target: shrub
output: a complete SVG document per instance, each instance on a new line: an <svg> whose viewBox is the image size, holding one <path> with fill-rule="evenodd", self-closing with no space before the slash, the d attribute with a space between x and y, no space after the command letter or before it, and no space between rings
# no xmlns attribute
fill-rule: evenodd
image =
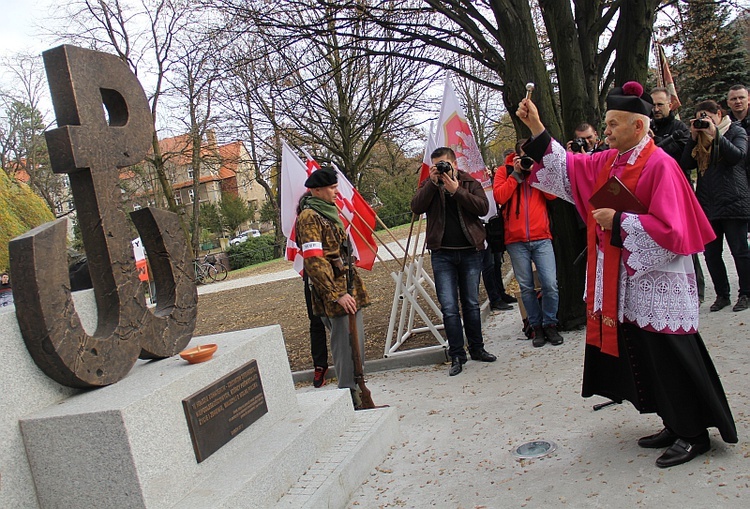
<svg viewBox="0 0 750 509"><path fill-rule="evenodd" d="M275 258L274 253L275 239L273 235L262 235L259 237L250 237L247 241L231 247L227 251L230 265L233 270L271 260Z"/></svg>

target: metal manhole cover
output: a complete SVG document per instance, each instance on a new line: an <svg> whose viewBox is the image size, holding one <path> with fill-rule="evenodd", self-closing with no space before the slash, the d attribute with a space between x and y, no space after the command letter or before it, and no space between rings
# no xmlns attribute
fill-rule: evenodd
<svg viewBox="0 0 750 509"><path fill-rule="evenodd" d="M513 455L519 459L530 459L543 457L550 454L556 450L557 446L554 442L546 440L537 440L535 441L528 442L516 447L513 451Z"/></svg>

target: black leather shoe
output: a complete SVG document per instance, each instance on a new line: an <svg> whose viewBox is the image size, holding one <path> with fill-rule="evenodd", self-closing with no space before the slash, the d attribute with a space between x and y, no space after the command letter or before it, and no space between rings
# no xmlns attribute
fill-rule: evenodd
<svg viewBox="0 0 750 509"><path fill-rule="evenodd" d="M513 308L510 304L508 304L501 299L497 301L490 304L491 311L492 310L500 310L502 311L514 309Z"/></svg>
<svg viewBox="0 0 750 509"><path fill-rule="evenodd" d="M451 366L449 372L449 376L454 376L460 374L462 371L462 367L465 361L462 360L458 357L453 357L452 359Z"/></svg>
<svg viewBox="0 0 750 509"><path fill-rule="evenodd" d="M656 461L656 466L660 468L667 468L685 463L690 461L699 455L704 453L710 450L710 441L707 440L695 443L688 442L679 437Z"/></svg>
<svg viewBox="0 0 750 509"><path fill-rule="evenodd" d="M514 297L506 293L502 293L504 294L501 294L501 299L505 302L509 304L512 304L517 303L517 299Z"/></svg>
<svg viewBox="0 0 750 509"><path fill-rule="evenodd" d="M472 360L486 362L494 362L498 358L494 355L489 353L484 349L480 351L475 353L471 353L470 356Z"/></svg>
<svg viewBox="0 0 750 509"><path fill-rule="evenodd" d="M728 306L732 303L731 302L728 296L717 296L715 301L710 307L710 312L714 312L718 311Z"/></svg>
<svg viewBox="0 0 750 509"><path fill-rule="evenodd" d="M647 448L661 448L670 447L677 440L678 436L666 427L658 433L640 438L637 443L640 447Z"/></svg>

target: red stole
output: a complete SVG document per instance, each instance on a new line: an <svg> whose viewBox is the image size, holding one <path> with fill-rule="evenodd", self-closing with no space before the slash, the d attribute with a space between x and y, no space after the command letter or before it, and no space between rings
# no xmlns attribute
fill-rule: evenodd
<svg viewBox="0 0 750 509"><path fill-rule="evenodd" d="M617 337L618 315L618 290L621 249L611 245L611 230L604 230L604 245L598 247L604 252L604 265L602 295L602 309L600 314L595 313L594 307L596 280L597 248L597 224L592 215L593 206L588 205L587 232L587 322L586 344L600 348L601 352L615 357L619 356ZM650 156L658 147L650 140L638 156L634 164L626 167L620 179L629 190L634 193L638 180L645 165ZM617 153L606 160L604 166L597 176L593 192L597 191L608 181Z"/></svg>

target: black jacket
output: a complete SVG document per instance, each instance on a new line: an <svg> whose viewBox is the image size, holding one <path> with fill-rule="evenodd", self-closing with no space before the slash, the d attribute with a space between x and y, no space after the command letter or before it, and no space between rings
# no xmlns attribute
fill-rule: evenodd
<svg viewBox="0 0 750 509"><path fill-rule="evenodd" d="M481 184L466 172L458 171L459 187L452 198L458 202L459 216L464 234L469 242L478 250L484 249L486 234L484 226L480 218L489 212L489 202ZM430 250L440 250L445 227L445 197L443 187L434 184L428 177L421 184L411 202L411 209L416 214L427 213L426 244Z"/></svg>
<svg viewBox="0 0 750 509"><path fill-rule="evenodd" d="M671 111L668 117L661 119L652 119L651 127L654 134L653 140L657 146L661 148L676 161L679 162L685 145L690 135L688 126L679 120L675 118L674 113Z"/></svg>
<svg viewBox="0 0 750 509"><path fill-rule="evenodd" d="M748 138L744 129L732 123L724 136L717 135L712 147L710 164L702 177L698 171L696 190L697 198L709 220L722 219L750 219L750 188L744 166L747 150ZM680 163L683 170L687 174L698 165L691 154L696 142L690 137L685 146Z"/></svg>

